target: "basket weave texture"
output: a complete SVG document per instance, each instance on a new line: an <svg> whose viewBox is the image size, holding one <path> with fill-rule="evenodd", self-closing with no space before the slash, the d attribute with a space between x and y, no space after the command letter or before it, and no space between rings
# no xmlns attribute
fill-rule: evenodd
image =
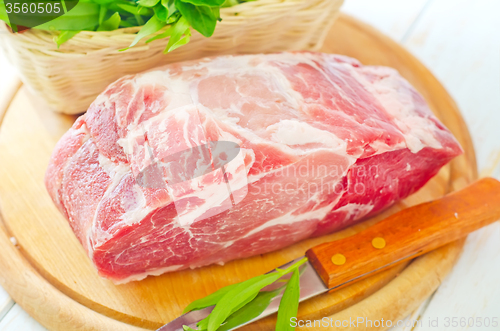
<svg viewBox="0 0 500 331"><path fill-rule="evenodd" d="M159 39L148 44L143 42L124 52L119 50L130 45L140 27L118 29L114 31L102 32L82 31L58 49L52 38L59 33L54 31L31 30L18 34L9 33L5 25L0 28L0 44L10 61L17 67L23 81L34 93L43 98L52 110L63 113L72 114L84 112L95 98L100 93L112 82L126 74L134 74L163 64L223 54L263 53L290 50L314 50L320 47L331 25L337 17L343 0L256 0L220 10L223 21L219 23L213 36L207 39L194 30L190 43L168 54L163 54L167 41Z"/></svg>

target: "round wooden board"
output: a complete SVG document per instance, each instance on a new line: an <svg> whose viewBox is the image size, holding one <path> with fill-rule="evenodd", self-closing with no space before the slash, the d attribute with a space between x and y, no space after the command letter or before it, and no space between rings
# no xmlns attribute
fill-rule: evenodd
<svg viewBox="0 0 500 331"><path fill-rule="evenodd" d="M343 54L357 58L365 64L393 66L422 93L437 116L454 133L467 153L447 165L420 191L376 217L329 236L307 240L277 252L216 266L171 273L119 286L99 277L64 218L54 206L43 185L43 177L52 150L56 142L72 123L76 117L55 114L40 106L24 87L20 88L4 110L0 109L0 205L3 224L0 228L0 283L20 305L50 330L137 330L154 329L177 317L188 303L210 293L223 286L240 281L265 272L301 255L309 248L320 243L349 236L366 228L388 215L408 206L440 197L450 191L464 186L477 177L474 149L467 129L454 102L439 83L425 67L399 45L367 25L342 14L326 39L323 51ZM319 319L327 315L336 320L363 317L374 320L401 319L434 291L451 268L460 252L463 242L457 242L430 253L406 265L399 266L335 292L322 295L301 304L298 317L306 319ZM272 316L244 328L254 330L272 329L276 317ZM17 246L11 244L12 236Z"/></svg>

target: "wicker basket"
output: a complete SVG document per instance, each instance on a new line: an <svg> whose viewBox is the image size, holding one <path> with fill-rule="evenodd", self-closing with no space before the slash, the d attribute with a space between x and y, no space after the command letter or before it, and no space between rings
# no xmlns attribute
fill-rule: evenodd
<svg viewBox="0 0 500 331"><path fill-rule="evenodd" d="M81 32L58 49L53 41L56 32L33 30L18 34L10 33L3 23L0 31L1 45L10 61L18 68L24 83L45 100L51 109L58 112L73 114L84 112L99 93L103 91L107 85L123 75L136 73L163 64L221 54L256 53L289 50L314 50L320 47L327 32L337 16L343 0L257 0L221 10L223 20L218 25L214 35L210 38L205 38L194 31L190 43L166 55L162 53L166 44L166 40L158 40L148 44L141 43L125 52L118 51L131 44L139 27L127 28L106 32Z"/></svg>

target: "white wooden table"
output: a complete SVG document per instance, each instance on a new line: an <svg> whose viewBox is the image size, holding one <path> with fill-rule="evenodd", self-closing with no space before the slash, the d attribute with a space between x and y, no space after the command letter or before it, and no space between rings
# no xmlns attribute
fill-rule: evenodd
<svg viewBox="0 0 500 331"><path fill-rule="evenodd" d="M458 103L472 134L477 154L479 168L483 176L490 175L500 178L500 20L500 0L346 0L344 11L371 24L404 45L424 63L440 80ZM406 327L396 328L400 330L500 330L500 323L494 328L493 317L500 321L500 223L498 222L469 236L462 256L452 272L433 296L409 318L423 320L416 328ZM0 331L40 331L46 330L26 313L0 287ZM15 76L15 72L0 54L0 99ZM465 326L461 321L470 322L474 318L474 326ZM490 318L490 327L484 327L485 318ZM480 318L483 326L478 326ZM453 328L454 320L458 325Z"/></svg>

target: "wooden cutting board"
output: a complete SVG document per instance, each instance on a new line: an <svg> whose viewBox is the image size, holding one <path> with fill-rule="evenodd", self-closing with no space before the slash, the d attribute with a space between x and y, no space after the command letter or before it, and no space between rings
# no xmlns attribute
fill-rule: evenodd
<svg viewBox="0 0 500 331"><path fill-rule="evenodd" d="M307 240L277 252L215 266L166 274L119 286L99 277L64 218L54 206L43 185L43 176L55 143L74 121L75 117L52 113L31 96L25 87L20 87L4 108L0 110L0 206L2 221L0 225L0 283L19 304L36 319L51 330L137 330L154 329L177 317L187 304L224 286L256 276L304 254L307 249L322 242L343 238L365 229L384 217L402 208L439 197L452 190L463 187L477 177L475 154L468 131L453 100L427 69L399 45L372 28L352 18L341 15L329 34L322 51L343 54L357 58L364 64L393 66L420 91L441 121L452 131L466 151L465 155L454 160L423 188L381 215L337 233L323 237ZM319 296L300 305L299 317L315 320L328 315L335 320L363 317L373 320L402 319L433 292L453 265L462 247L462 242L457 242L426 255L408 264L402 265L335 292ZM250 330L273 329L274 316L245 327Z"/></svg>

